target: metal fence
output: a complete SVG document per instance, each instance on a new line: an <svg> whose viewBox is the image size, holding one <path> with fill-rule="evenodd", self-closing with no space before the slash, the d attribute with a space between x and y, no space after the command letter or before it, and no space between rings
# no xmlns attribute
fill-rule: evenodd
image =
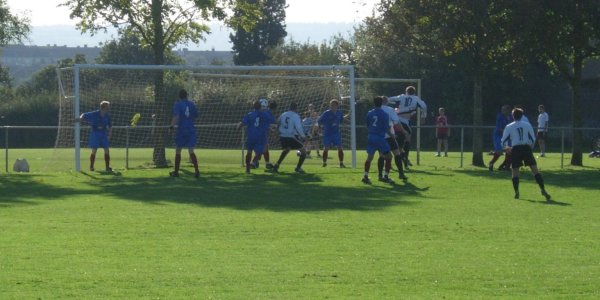
<svg viewBox="0 0 600 300"><path fill-rule="evenodd" d="M5 172L9 172L9 154L11 150L32 148L38 149L55 147L52 137L56 135L59 126L13 126L5 125L0 127L0 140L3 141ZM472 145L473 129L477 128L482 130L484 135L484 145L493 150L492 137L494 126L450 125L449 152L460 153L459 167L463 168L465 164L465 153L472 153ZM572 144L572 133L574 128L566 127L550 127L546 140L546 152L560 153L561 169L565 164L565 154L569 154ZM429 125L413 126L412 150L415 156L411 155L417 164L421 163L422 151L435 151L437 142L435 135L435 126ZM592 151L592 142L600 138L600 128L575 128L582 132L584 142L582 152ZM365 126L357 126L356 131L358 149L363 149L366 144L367 131ZM121 159L125 160L125 167L128 168L130 164L130 150L139 146L126 144L119 146L124 150ZM64 149L68 153L55 155L49 159L73 160L75 156L69 157L69 149ZM133 130L128 126L114 126L115 129L126 130ZM23 135L29 136L29 143L22 140ZM34 142L30 142L34 136Z"/></svg>

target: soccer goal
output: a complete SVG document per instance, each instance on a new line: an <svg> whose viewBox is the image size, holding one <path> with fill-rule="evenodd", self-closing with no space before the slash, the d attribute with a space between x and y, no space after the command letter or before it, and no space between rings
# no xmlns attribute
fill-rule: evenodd
<svg viewBox="0 0 600 300"><path fill-rule="evenodd" d="M141 65L75 65L74 67L59 69L60 111L56 148L75 149L75 170L80 171L80 148L86 145L90 127L74 121L80 113L98 109L100 101L110 101L113 129L110 148L125 149L127 155L122 167L129 168L130 149L146 148L155 150L153 155L145 158L149 164L156 161L156 148L174 147L172 138L167 130L171 117L171 110L180 89L185 88L199 109L200 116L197 122L198 148L211 149L238 149L242 151L244 138L242 130L237 129L237 125L250 109L253 101L263 98L278 104L273 113L276 118L294 102L298 105L298 113L303 119L310 103L321 113L327 109L330 99L341 100L341 111L350 114L350 119L342 128L342 138L345 149L352 149L352 166L356 167L356 126L354 92L354 66L163 66ZM271 149L280 149L278 138L269 138Z"/></svg>

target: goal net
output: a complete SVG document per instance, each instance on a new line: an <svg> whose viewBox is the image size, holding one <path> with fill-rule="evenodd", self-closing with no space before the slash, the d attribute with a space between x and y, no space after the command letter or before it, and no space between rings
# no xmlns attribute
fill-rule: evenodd
<svg viewBox="0 0 600 300"><path fill-rule="evenodd" d="M263 98L278 105L272 112L276 118L287 109L292 102L297 103L299 115L304 118L310 104L320 113L328 109L329 101L333 99L341 100L341 109L344 114L350 113L351 117L342 125L342 139L345 148L353 150L353 166L356 165L356 144L353 127L355 123L354 105L354 71L352 66L269 66L253 67L231 66L164 66L102 65L76 65L71 68L59 69L60 106L59 127L56 143L56 149L75 149L75 169L80 171L80 147L86 147L90 129L88 124L75 122L75 117L84 112L97 110L101 101L109 101L111 105L110 112L113 128L111 139L111 153L121 151L126 153L123 163L112 159L113 166L117 168L127 168L151 165L156 159L154 151L135 151L139 149L174 148L174 139L167 130L171 117L171 111L180 89L187 89L190 100L195 101L200 115L196 123L198 148L209 149L236 149L243 151L244 131L237 129L237 125L246 113L252 110L252 102ZM269 139L271 149L280 149L279 140L275 135Z"/></svg>

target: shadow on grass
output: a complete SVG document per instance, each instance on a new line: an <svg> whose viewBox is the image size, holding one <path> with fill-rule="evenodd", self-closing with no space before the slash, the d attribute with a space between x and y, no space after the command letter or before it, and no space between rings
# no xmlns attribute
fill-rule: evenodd
<svg viewBox="0 0 600 300"><path fill-rule="evenodd" d="M599 175L598 169L592 168L578 168L576 169L550 170L539 170L543 176L545 184L555 186L562 188L577 188L593 190L598 190L598 184L597 179ZM490 172L489 170L481 168L483 169L461 170L457 170L454 172L476 177L485 177L485 179L494 179L510 181L512 176L510 171L498 171ZM529 168L521 168L520 178L523 180L528 180L535 181Z"/></svg>
<svg viewBox="0 0 600 300"><path fill-rule="evenodd" d="M47 182L57 175L19 174L18 174L0 176L0 207L5 207L17 204L35 204L36 200L42 199L47 200L53 200L61 198L65 196L80 194L83 191L70 188L61 187L48 183Z"/></svg>
<svg viewBox="0 0 600 300"><path fill-rule="evenodd" d="M203 174L197 180L188 170L183 170L178 178L168 177L144 177L124 176L119 173L82 172L80 178L73 178L74 185L79 189L56 187L45 183L36 176L7 176L8 181L2 183L3 190L10 191L0 197L0 206L7 206L19 202L35 201L91 194L100 194L119 199L143 202L161 205L168 203L190 204L208 207L228 207L241 210L264 209L274 211L324 211L341 209L352 210L380 210L390 206L415 204L415 198L423 198L422 193L428 189L419 187L413 184L400 182L395 185L388 185L378 182L370 186L364 186L358 177L354 186L327 186L319 174L301 174L287 173L273 174L265 173L245 174L226 172L214 172Z"/></svg>

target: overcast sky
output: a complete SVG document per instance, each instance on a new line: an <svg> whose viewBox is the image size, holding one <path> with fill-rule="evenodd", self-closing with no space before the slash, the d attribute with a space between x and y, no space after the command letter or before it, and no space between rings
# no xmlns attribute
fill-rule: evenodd
<svg viewBox="0 0 600 300"><path fill-rule="evenodd" d="M296 22L307 23L328 23L332 22L355 23L360 21L365 17L370 15L375 3L379 3L379 0L287 0L288 8L286 11L286 23ZM75 24L76 20L70 20L68 8L62 7L56 7L61 3L65 2L65 0L8 0L6 1L12 13L29 16L32 26L62 25Z"/></svg>

